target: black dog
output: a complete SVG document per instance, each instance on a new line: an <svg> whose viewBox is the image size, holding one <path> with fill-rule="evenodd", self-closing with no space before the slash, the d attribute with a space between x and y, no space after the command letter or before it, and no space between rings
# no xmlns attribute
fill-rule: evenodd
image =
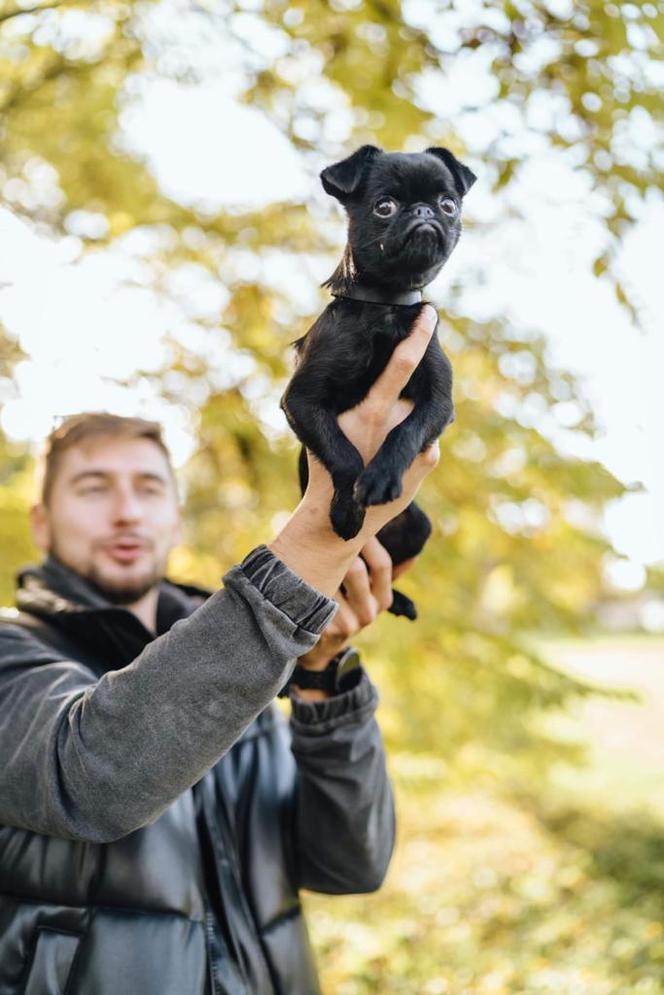
<svg viewBox="0 0 664 995"><path fill-rule="evenodd" d="M414 401L413 411L389 433L379 451L365 468L361 455L339 428L337 415L358 405L387 364L396 345L408 335L422 306L421 289L436 276L459 240L461 201L477 178L445 148L430 148L421 154L388 153L367 144L346 159L323 170L320 176L325 190L341 202L349 217L348 243L341 262L326 284L335 298L304 337L294 342L298 355L297 368L280 403L295 434L330 473L335 490L329 518L336 533L345 540L356 536L362 526L366 507L390 502L402 493L401 477L418 454L430 446L453 418L451 366L434 333L421 362L400 396ZM431 533L429 518L413 503L377 534L395 565L419 553ZM415 618L413 602L396 592L391 612ZM308 478L305 449L300 453L300 483L304 492Z"/></svg>

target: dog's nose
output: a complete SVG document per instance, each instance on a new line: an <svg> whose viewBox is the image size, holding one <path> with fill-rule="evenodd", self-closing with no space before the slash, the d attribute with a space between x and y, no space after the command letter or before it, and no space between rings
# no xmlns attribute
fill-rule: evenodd
<svg viewBox="0 0 664 995"><path fill-rule="evenodd" d="M433 209L427 204L423 203L419 203L411 206L411 214L416 218L424 220L432 220L435 216Z"/></svg>

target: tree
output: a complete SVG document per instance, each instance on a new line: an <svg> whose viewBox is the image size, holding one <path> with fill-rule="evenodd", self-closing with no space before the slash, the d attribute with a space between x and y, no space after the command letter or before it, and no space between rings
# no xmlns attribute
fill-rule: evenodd
<svg viewBox="0 0 664 995"><path fill-rule="evenodd" d="M230 296L220 313L201 315L182 303L189 328L200 325L208 345L204 354L173 333L169 362L158 378L162 392L180 406L189 404L200 444L186 471L191 545L178 559L179 570L212 583L297 500L294 443L270 419L291 369L287 345L310 324L285 288L276 288L265 276L247 281L237 277L236 254L252 252L267 274L274 251L288 257L301 275L311 254L339 254L340 227L321 223L303 204L275 204L250 212L215 211L167 198L122 135L123 115L149 75L162 74L192 83L218 70L200 57L202 31L223 51L240 52L246 83L242 97L277 123L312 172L363 141L408 150L443 143L492 178L498 227L513 215L520 170L533 148L558 151L570 168L582 173L603 205L605 237L594 264L595 276L613 282L619 301L636 312L616 269L617 247L656 184L662 156L653 138L634 146L631 130L653 128L660 102L653 60L663 13L652 3L622 5L525 0L472 7L449 1L401 5L396 0L236 3L63 2L25 11L11 2L0 6L3 191L12 208L53 233L76 232L83 248L103 248L139 226L152 237L144 262L159 293L173 294L171 277L185 266L224 284ZM603 559L610 549L596 527L604 503L622 494L624 487L599 465L571 458L558 451L543 427L563 403L576 405L575 431L593 436L595 422L572 377L549 366L543 340L532 330L514 327L500 314L482 323L468 318L464 280L449 291L442 328L456 373L457 423L444 437L442 464L421 497L436 530L416 572L402 583L421 608L417 628L393 618L361 641L384 680L388 733L408 748L431 748L472 765L525 763L539 770L566 750L535 730L536 714L591 689L553 670L532 648L523 633L545 628L568 632L582 630L601 591ZM443 87L461 63L488 81L479 106L459 102L453 125L434 112L427 94ZM488 125L473 144L467 121L479 114Z"/></svg>
<svg viewBox="0 0 664 995"><path fill-rule="evenodd" d="M30 500L32 460L30 455L17 445L9 442L0 427L0 545L3 551L3 563L7 565L0 575L0 603L7 604L12 600L14 589L13 570L32 556L34 550L30 540L26 512L26 506ZM0 397L3 401L13 393L12 373L14 365L22 355L19 346L6 334L0 322Z"/></svg>

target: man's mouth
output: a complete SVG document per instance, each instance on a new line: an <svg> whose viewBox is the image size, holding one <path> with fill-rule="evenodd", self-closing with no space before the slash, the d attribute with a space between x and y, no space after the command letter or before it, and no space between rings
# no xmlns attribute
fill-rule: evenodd
<svg viewBox="0 0 664 995"><path fill-rule="evenodd" d="M122 563L129 563L133 562L141 556L147 549L147 544L138 540L123 539L104 544L103 549L116 561Z"/></svg>

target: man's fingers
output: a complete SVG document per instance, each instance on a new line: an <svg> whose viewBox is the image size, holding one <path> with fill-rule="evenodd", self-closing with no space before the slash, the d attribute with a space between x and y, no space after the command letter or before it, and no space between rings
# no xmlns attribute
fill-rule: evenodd
<svg viewBox="0 0 664 995"><path fill-rule="evenodd" d="M370 587L377 604L379 611L386 610L392 604L393 596L391 587L392 569L392 561L390 555L377 538L373 537L364 546L361 551L361 555L368 568Z"/></svg>
<svg viewBox="0 0 664 995"><path fill-rule="evenodd" d="M393 568L393 572L392 577L393 580L399 577L403 573L410 569L416 561L416 557L411 557L397 565Z"/></svg>
<svg viewBox="0 0 664 995"><path fill-rule="evenodd" d="M408 336L395 349L386 367L373 385L368 395L377 407L387 407L394 404L420 362L429 344L437 322L437 315L432 306L427 304L420 312Z"/></svg>
<svg viewBox="0 0 664 995"><path fill-rule="evenodd" d="M361 558L357 557L352 563L343 580L346 599L361 628L368 625L374 620L377 614L377 607L376 600L372 593L366 565Z"/></svg>
<svg viewBox="0 0 664 995"><path fill-rule="evenodd" d="M440 461L440 445L438 439L433 444L417 456L413 462L405 472L402 479L403 488L403 492L410 495L410 500L414 499L417 490L425 478L433 471Z"/></svg>
<svg viewBox="0 0 664 995"><path fill-rule="evenodd" d="M440 441L437 439L422 453L420 457L424 464L426 466L431 469L435 468L438 464L440 460Z"/></svg>
<svg viewBox="0 0 664 995"><path fill-rule="evenodd" d="M339 604L339 608L330 626L334 631L329 633L329 638L334 639L336 643L341 644L355 635L361 627L355 614L348 604L343 596L335 598Z"/></svg>

